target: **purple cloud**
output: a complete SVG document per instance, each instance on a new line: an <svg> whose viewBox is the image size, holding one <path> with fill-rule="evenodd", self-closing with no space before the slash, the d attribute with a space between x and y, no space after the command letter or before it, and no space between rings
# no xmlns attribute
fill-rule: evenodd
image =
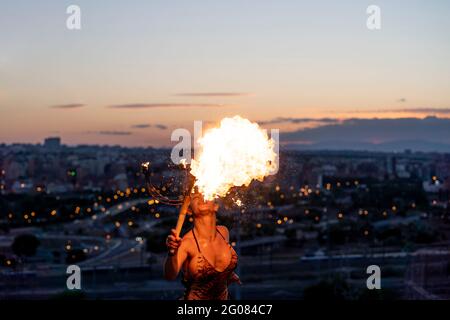
<svg viewBox="0 0 450 320"><path fill-rule="evenodd" d="M50 106L50 108L57 109L75 109L80 108L85 106L85 104L77 103L72 103L70 104L66 104L56 105Z"/></svg>
<svg viewBox="0 0 450 320"><path fill-rule="evenodd" d="M168 127L162 124L153 124L155 125L149 124L135 124L137 125L133 125L132 128L139 129L151 128L153 127L162 130L166 130Z"/></svg>
<svg viewBox="0 0 450 320"><path fill-rule="evenodd" d="M265 121L258 121L259 124L262 125L278 124L283 123L292 123L296 124L307 123L317 123L330 124L337 123L341 120L334 118L302 118L282 117L278 117L273 119Z"/></svg>
<svg viewBox="0 0 450 320"><path fill-rule="evenodd" d="M168 127L162 124L156 124L153 126L161 130L166 130Z"/></svg>
<svg viewBox="0 0 450 320"><path fill-rule="evenodd" d="M95 132L96 134L103 135L107 135L124 136L130 135L133 133L129 131L111 131L105 130L107 131L101 131Z"/></svg>
<svg viewBox="0 0 450 320"><path fill-rule="evenodd" d="M236 92L196 92L192 93L179 93L174 95L178 96L197 97L234 97L247 96L251 95L250 93Z"/></svg>
<svg viewBox="0 0 450 320"><path fill-rule="evenodd" d="M426 108L408 108L395 110L395 109L391 111L407 112L408 113L418 113L437 114L450 114L450 108L428 108L424 107Z"/></svg>
<svg viewBox="0 0 450 320"><path fill-rule="evenodd" d="M149 128L153 125L147 124L137 124L130 127L137 129L142 129Z"/></svg>
<svg viewBox="0 0 450 320"><path fill-rule="evenodd" d="M190 103L136 103L132 104L127 104L113 105L109 106L109 108L120 109L136 109L157 108L194 108L217 107L224 107L224 105L220 104Z"/></svg>
<svg viewBox="0 0 450 320"><path fill-rule="evenodd" d="M280 138L283 143L300 143L321 144L326 143L337 146L344 144L357 146L363 143L367 144L396 143L407 145L406 142L413 142L411 141L439 144L444 144L450 146L450 118L427 117L423 119L419 118L406 118L384 119L378 118L368 119L360 118L346 119L339 123L287 132L281 133Z"/></svg>

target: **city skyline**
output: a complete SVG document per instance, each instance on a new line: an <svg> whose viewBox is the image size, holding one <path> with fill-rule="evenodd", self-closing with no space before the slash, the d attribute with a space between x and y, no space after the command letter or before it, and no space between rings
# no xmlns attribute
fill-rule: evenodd
<svg viewBox="0 0 450 320"><path fill-rule="evenodd" d="M314 3L303 1L229 2L203 1L188 4L180 1L169 4L162 1L105 4L80 1L82 30L67 30L66 25L68 2L44 1L38 4L22 1L3 4L0 18L0 143L37 143L49 136L59 135L66 144L117 144L127 146L171 146L170 135L174 128L183 127L190 130L195 119L211 124L227 116L239 115L262 123L265 128L278 128L289 137L296 137L296 132L307 129L296 143L306 143L302 136L311 136L309 129L321 127L339 127L338 131L346 130L347 119L360 118L376 123L377 119L427 119L428 115L446 119L450 113L450 68L448 35L450 4L443 2L410 1L407 6L401 1L376 1L381 10L382 30L370 31L366 26L368 3L351 1L334 2L322 0ZM393 138L368 137L368 141L385 142ZM450 143L441 135L430 142Z"/></svg>
<svg viewBox="0 0 450 320"><path fill-rule="evenodd" d="M15 0L0 3L0 296L17 314L17 301L142 300L163 308L166 315L197 316L220 314L274 317L292 304L296 313L303 300L317 312L314 302L354 302L405 300L450 300L450 15L450 1L441 0L340 0L195 0L133 0L129 1ZM215 306L170 308L181 300L230 300L220 311ZM136 310L124 308L124 316Z"/></svg>

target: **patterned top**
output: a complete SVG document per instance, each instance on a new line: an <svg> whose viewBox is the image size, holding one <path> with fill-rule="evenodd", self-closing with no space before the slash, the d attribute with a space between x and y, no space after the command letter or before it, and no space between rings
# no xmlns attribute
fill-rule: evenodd
<svg viewBox="0 0 450 320"><path fill-rule="evenodd" d="M229 264L226 269L220 272L214 268L201 252L200 248L193 229L192 231L199 253L196 258L197 260L197 272L193 275L188 275L188 272L184 272L183 278L182 282L186 289L183 299L188 300L225 300L229 299L228 286L229 281L232 277L237 264L238 257L233 248L229 245L231 252L231 259ZM218 229L216 229L220 236L226 241L225 239Z"/></svg>

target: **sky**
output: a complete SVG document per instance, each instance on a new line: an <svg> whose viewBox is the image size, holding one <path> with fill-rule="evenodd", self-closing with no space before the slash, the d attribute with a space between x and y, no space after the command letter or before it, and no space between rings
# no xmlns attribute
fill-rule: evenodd
<svg viewBox="0 0 450 320"><path fill-rule="evenodd" d="M94 1L76 0L6 1L0 2L0 143L27 142L38 143L48 136L60 136L65 144L95 143L134 146L167 146L171 144L170 135L175 128L183 127L192 130L194 120L202 120L210 126L224 117L239 115L261 123L266 128L279 128L290 142L319 142L328 136L317 136L317 130L326 130L330 125L344 131L347 119L359 118L377 126L377 119L425 118L429 116L450 118L450 2L445 0L334 1L330 0L303 1L299 0L200 0ZM76 3L81 9L81 30L66 29L66 7ZM371 3L381 7L381 29L373 31L366 28L367 8ZM422 121L415 133L420 137L425 130L433 130L433 121ZM398 138L395 134L377 137L375 132L366 140L383 142ZM437 136L429 139L450 143L447 138ZM363 133L365 126L359 126L353 134Z"/></svg>

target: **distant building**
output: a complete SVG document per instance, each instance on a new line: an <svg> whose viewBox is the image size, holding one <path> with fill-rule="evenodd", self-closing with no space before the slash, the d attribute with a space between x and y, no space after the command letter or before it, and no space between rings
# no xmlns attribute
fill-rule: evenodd
<svg viewBox="0 0 450 320"><path fill-rule="evenodd" d="M61 144L61 138L59 137L49 137L44 140L44 146L47 150L48 149L52 150L60 148Z"/></svg>
<svg viewBox="0 0 450 320"><path fill-rule="evenodd" d="M444 185L437 180L438 181L423 181L422 185L425 192L430 193L437 193L442 189L444 188Z"/></svg>
<svg viewBox="0 0 450 320"><path fill-rule="evenodd" d="M33 185L32 181L28 180L24 180L22 181L15 181L12 186L11 189L14 193L21 194L27 194L33 191Z"/></svg>

